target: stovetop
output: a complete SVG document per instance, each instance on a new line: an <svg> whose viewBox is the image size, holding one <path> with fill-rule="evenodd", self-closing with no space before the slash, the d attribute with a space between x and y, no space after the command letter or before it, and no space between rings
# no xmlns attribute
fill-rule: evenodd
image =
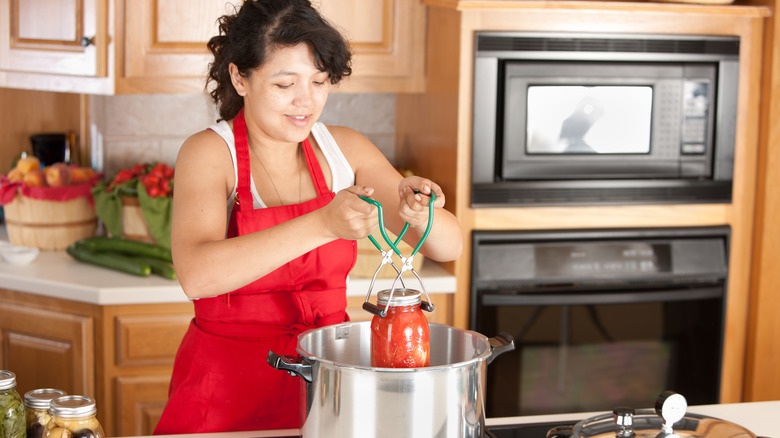
<svg viewBox="0 0 780 438"><path fill-rule="evenodd" d="M526 424L512 425L492 426L487 428L486 438L545 438L548 431L557 426L573 426L577 421L559 422L530 423Z"/></svg>
<svg viewBox="0 0 780 438"><path fill-rule="evenodd" d="M556 426L573 426L577 421L559 421L555 422L546 422L522 424L493 426L487 427L486 431L485 438L545 438L548 431ZM282 438L300 438L300 436L287 436Z"/></svg>

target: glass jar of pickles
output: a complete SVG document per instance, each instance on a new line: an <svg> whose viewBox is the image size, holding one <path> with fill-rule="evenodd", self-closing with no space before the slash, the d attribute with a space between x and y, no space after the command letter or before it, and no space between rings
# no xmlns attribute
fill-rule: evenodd
<svg viewBox="0 0 780 438"><path fill-rule="evenodd" d="M372 367L397 368L405 368L426 367L430 365L430 347L428 322L421 308L421 293L416 290L403 288L392 290L385 290L378 292L378 307L387 307L387 313L385 317L375 315L372 320L371 327L371 363Z"/></svg>
<svg viewBox="0 0 780 438"><path fill-rule="evenodd" d="M21 398L16 390L16 377L14 373L9 371L0 370L0 438L24 438L26 434L25 425L25 408Z"/></svg>
<svg viewBox="0 0 780 438"><path fill-rule="evenodd" d="M104 438L105 434L103 429L96 417L96 404L94 400L88 397L76 395L66 395L52 400L49 409L49 413L52 418L47 424L45 429L44 438Z"/></svg>
<svg viewBox="0 0 780 438"><path fill-rule="evenodd" d="M66 392L58 389L47 388L28 391L24 396L24 402L26 409L26 422L27 438L42 438L45 428L51 417L48 411L52 400L59 397L66 395Z"/></svg>

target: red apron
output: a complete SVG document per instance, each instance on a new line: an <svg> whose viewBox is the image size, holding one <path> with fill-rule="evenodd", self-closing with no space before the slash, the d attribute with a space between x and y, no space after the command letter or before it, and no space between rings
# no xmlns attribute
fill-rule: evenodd
<svg viewBox="0 0 780 438"><path fill-rule="evenodd" d="M270 367L266 361L269 349L278 354L294 355L297 344L297 335L309 329L346 321L346 279L356 260L356 242L347 240L337 240L320 247L284 265L260 279L229 294L194 301L195 316L179 348L175 361L169 392L169 400L154 434L172 434L296 428L301 425L301 378ZM254 209L250 187L249 151L243 109L234 120L238 170L237 201L230 219L228 238L268 228L324 206L336 196L328 188L322 172L308 139L302 143L310 174L317 191L317 198L300 204Z"/></svg>

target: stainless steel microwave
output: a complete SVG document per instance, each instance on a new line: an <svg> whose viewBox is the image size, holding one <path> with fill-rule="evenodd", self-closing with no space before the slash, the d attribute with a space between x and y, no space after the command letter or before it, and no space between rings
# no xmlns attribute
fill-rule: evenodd
<svg viewBox="0 0 780 438"><path fill-rule="evenodd" d="M493 206L527 204L714 203L731 201L738 93L739 43L738 37L708 36L480 32L476 36L472 154L472 206Z"/></svg>

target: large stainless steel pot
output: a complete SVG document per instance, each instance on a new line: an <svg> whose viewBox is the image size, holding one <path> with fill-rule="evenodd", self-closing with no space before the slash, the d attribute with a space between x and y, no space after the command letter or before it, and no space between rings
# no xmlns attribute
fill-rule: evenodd
<svg viewBox="0 0 780 438"><path fill-rule="evenodd" d="M430 324L430 344L431 366L423 368L371 368L370 363L370 322L352 322L310 330L298 336L297 352L301 357L281 356L269 351L268 362L272 367L302 376L302 397L306 398L302 435L306 438L373 438L482 438L485 432L484 397L487 365L500 353L514 349L514 341L508 334L489 339L481 334L440 324Z"/></svg>

